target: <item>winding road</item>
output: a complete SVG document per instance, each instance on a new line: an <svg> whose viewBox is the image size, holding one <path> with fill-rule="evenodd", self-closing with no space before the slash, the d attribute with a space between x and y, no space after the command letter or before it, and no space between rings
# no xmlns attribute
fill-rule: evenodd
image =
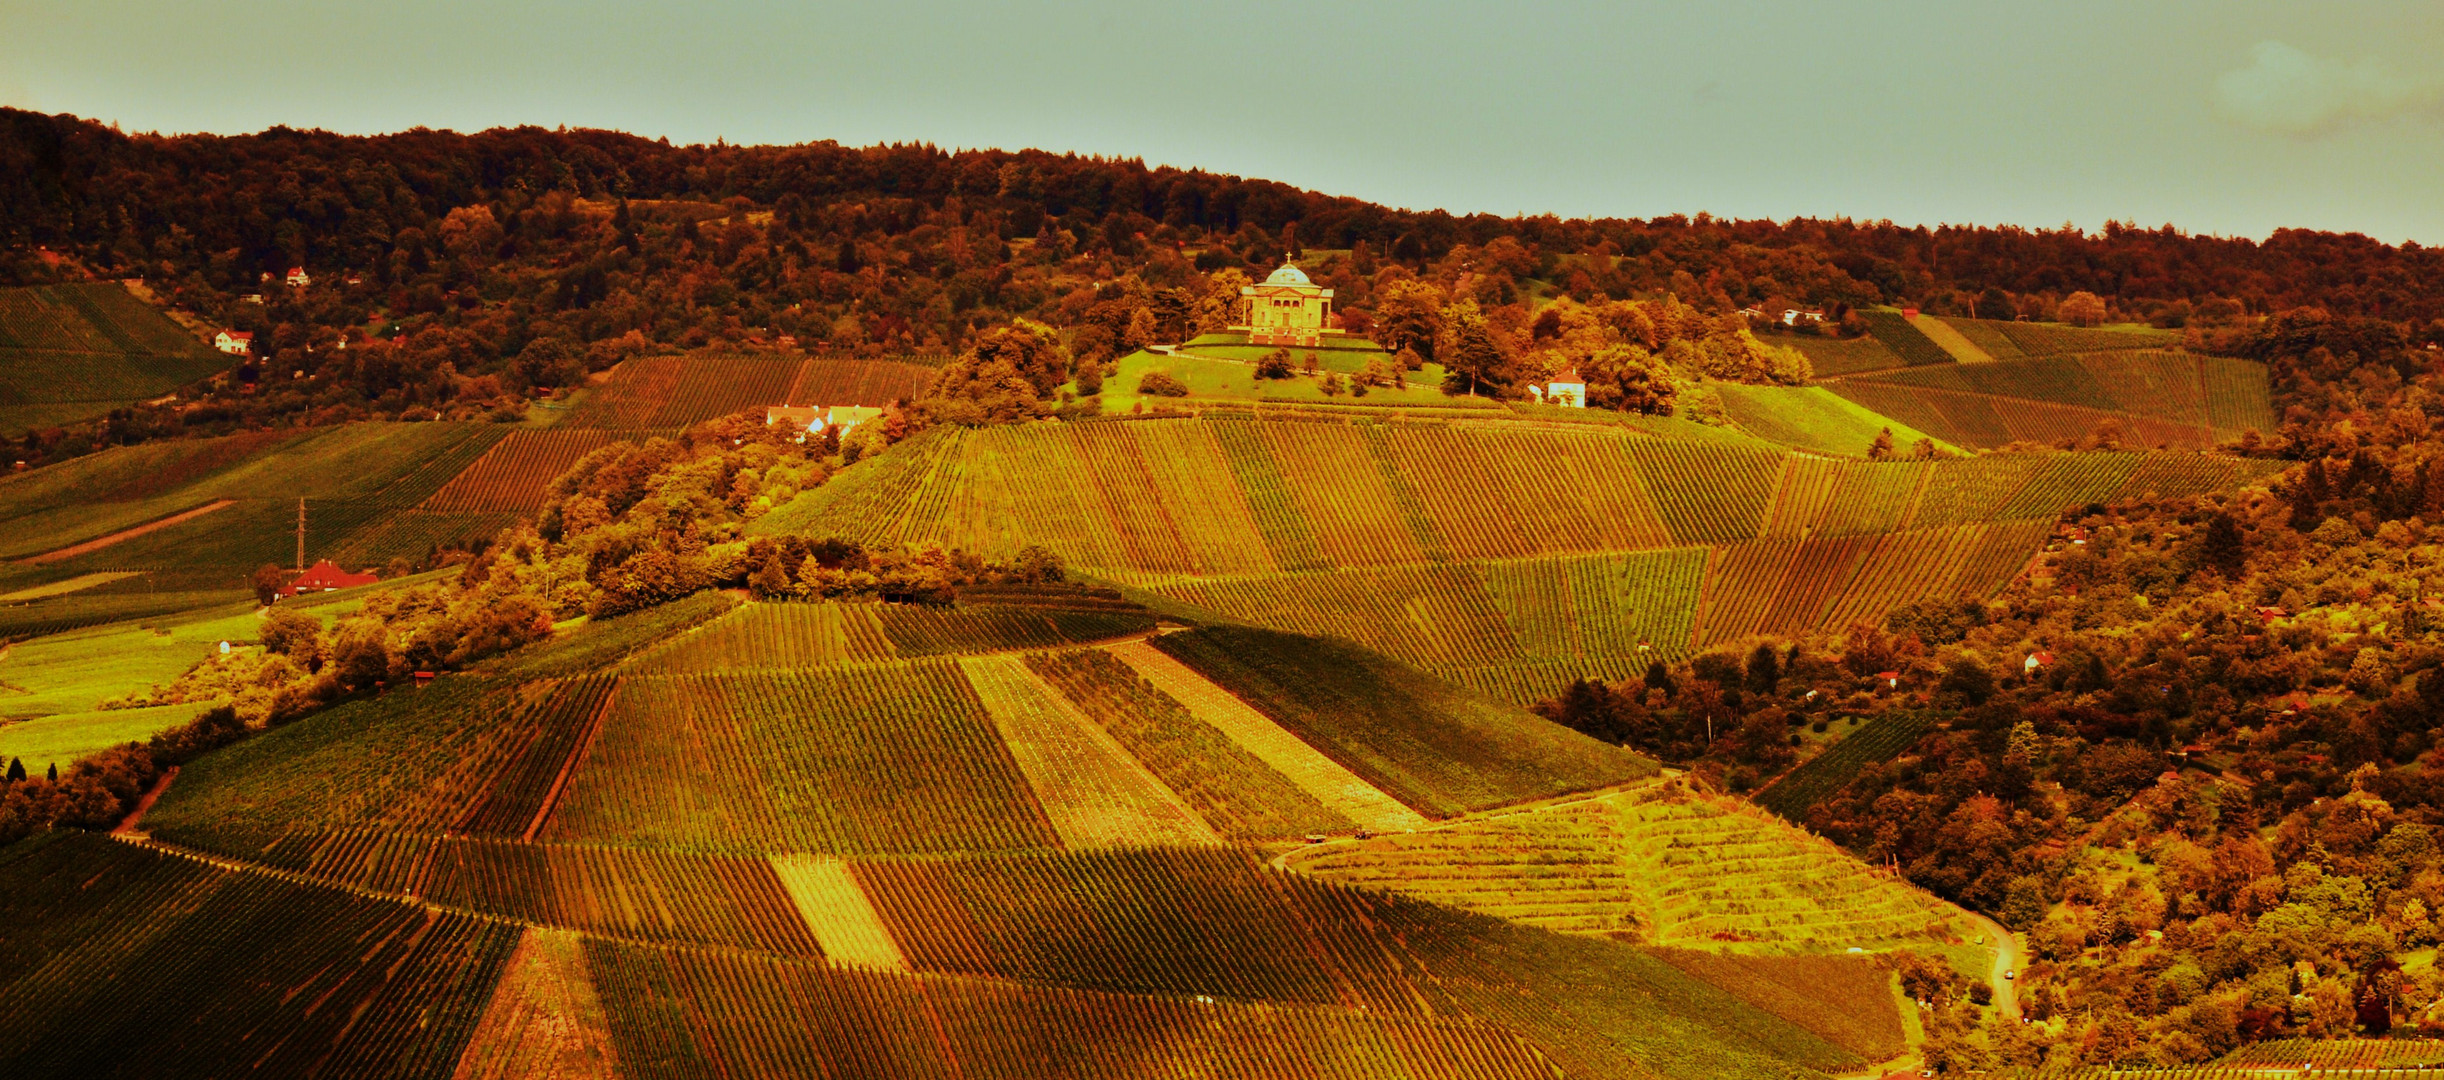
<svg viewBox="0 0 2444 1080"><path fill-rule="evenodd" d="M1993 995L1994 1006L2005 1016L2015 1021L2023 1017L2016 997L2016 981L2005 978L2006 972L2017 972L2021 966L2022 956L2021 947L2011 932L1991 919L1973 912L1971 916L1982 931L1998 943L1997 952L1988 976Z"/></svg>

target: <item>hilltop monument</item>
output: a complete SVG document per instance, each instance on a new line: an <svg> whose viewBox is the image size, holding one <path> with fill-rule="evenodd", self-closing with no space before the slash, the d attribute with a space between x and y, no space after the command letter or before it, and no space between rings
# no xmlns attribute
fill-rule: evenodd
<svg viewBox="0 0 2444 1080"><path fill-rule="evenodd" d="M1317 286L1285 256L1285 262L1261 283L1242 287L1241 293L1246 305L1246 324L1229 328L1246 333L1251 344L1311 348L1319 346L1325 336L1344 332L1331 326L1332 289Z"/></svg>

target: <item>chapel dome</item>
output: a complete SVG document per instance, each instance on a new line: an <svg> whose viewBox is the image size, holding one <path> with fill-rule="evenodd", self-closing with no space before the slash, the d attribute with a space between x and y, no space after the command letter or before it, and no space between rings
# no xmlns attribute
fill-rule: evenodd
<svg viewBox="0 0 2444 1080"><path fill-rule="evenodd" d="M1306 274L1293 265L1286 263L1269 275L1264 284L1269 285L1291 285L1304 286L1312 284Z"/></svg>

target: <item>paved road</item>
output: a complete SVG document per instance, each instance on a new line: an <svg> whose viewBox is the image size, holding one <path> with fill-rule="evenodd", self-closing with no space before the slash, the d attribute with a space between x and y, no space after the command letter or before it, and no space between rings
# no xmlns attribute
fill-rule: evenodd
<svg viewBox="0 0 2444 1080"><path fill-rule="evenodd" d="M2020 1019L2022 1014L2016 998L2016 982L2003 977L2006 971L2018 971L2022 965L2022 950L2014 935L1998 923L1981 915L1971 914L1985 935L1998 943L1997 953L1989 973L1989 983L1992 989L1994 1003L2004 1016L2014 1020Z"/></svg>

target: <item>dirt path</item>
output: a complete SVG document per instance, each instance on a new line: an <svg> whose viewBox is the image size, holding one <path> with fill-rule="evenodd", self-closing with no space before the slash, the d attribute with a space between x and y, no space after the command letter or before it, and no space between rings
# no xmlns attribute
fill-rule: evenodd
<svg viewBox="0 0 2444 1080"><path fill-rule="evenodd" d="M62 561L109 547L124 541L179 524L234 505L235 500L222 499L186 511L67 547L21 559L20 564L33 565Z"/></svg>
<svg viewBox="0 0 2444 1080"><path fill-rule="evenodd" d="M145 793L131 813L112 830L114 835L140 837L144 835L138 829L141 819L166 791L178 773L180 767L173 765L168 768L150 790Z"/></svg>

